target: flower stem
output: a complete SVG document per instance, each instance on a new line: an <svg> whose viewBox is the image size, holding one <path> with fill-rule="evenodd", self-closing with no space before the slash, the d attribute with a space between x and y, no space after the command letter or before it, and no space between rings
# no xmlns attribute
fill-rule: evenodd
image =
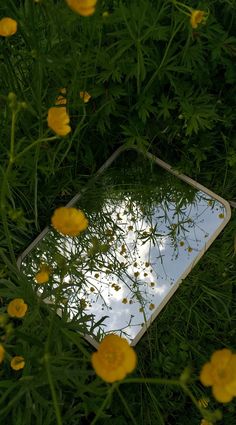
<svg viewBox="0 0 236 425"><path fill-rule="evenodd" d="M11 240L11 236L9 230L7 218L6 207L6 198L8 182L8 178L10 174L13 162L14 162L14 154L15 132L16 120L17 114L17 110L13 110L12 113L11 129L10 138L10 149L9 160L7 168L5 172L3 170L3 177L1 190L0 197L0 207L2 219L3 227L5 234L8 246L11 259L11 260L15 266L16 262L13 246Z"/></svg>
<svg viewBox="0 0 236 425"><path fill-rule="evenodd" d="M28 146L22 151L17 155L15 156L14 161L18 159L22 156L33 147L43 142L55 140L59 137L56 136L51 136L53 137L39 139L35 141L30 145Z"/></svg>
<svg viewBox="0 0 236 425"><path fill-rule="evenodd" d="M181 384L179 380L168 379L158 378L129 378L122 381L118 384L122 384L137 383L143 384L144 383L165 385L180 386L181 386Z"/></svg>
<svg viewBox="0 0 236 425"><path fill-rule="evenodd" d="M174 38L180 29L182 25L182 21L175 29L173 32L171 37L168 43L165 51L163 57L159 66L153 74L144 89L144 93L146 93L149 89L154 81L158 75L159 72L163 66L164 63L166 59L171 45Z"/></svg>
<svg viewBox="0 0 236 425"><path fill-rule="evenodd" d="M49 355L47 352L44 357L46 370L49 384L52 396L53 403L57 421L57 425L63 425L60 411L57 398L55 389L51 373L50 368L49 359Z"/></svg>
<svg viewBox="0 0 236 425"><path fill-rule="evenodd" d="M198 410L199 410L203 417L204 417L205 411L205 409L201 408L201 407L198 402L197 400L189 388L183 383L180 384L182 389L185 393L191 400Z"/></svg>
<svg viewBox="0 0 236 425"><path fill-rule="evenodd" d="M91 423L90 425L95 425L95 424L100 417L109 402L112 395L117 386L117 383L114 383L109 389L107 393L107 395L99 409L95 417Z"/></svg>
<svg viewBox="0 0 236 425"><path fill-rule="evenodd" d="M173 3L176 7L179 6L184 8L191 12L192 10L193 9L189 6L188 6L181 2L175 1L177 0L172 0ZM180 10L182 11L183 10L179 9Z"/></svg>
<svg viewBox="0 0 236 425"><path fill-rule="evenodd" d="M12 113L11 131L10 140L10 153L9 162L11 165L14 161L14 152L15 134L15 127L16 123L17 111L15 110L13 110Z"/></svg>
<svg viewBox="0 0 236 425"><path fill-rule="evenodd" d="M130 417L133 424L136 425L137 425L137 423L130 409L129 408L128 404L127 404L125 399L119 389L119 387L117 387L116 390L124 406Z"/></svg>

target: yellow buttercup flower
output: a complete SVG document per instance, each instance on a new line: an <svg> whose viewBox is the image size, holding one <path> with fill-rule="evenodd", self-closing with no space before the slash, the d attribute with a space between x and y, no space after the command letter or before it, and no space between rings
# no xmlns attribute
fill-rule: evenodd
<svg viewBox="0 0 236 425"><path fill-rule="evenodd" d="M190 18L190 20L192 28L196 29L199 24L203 21L205 16L205 12L200 10L192 10Z"/></svg>
<svg viewBox="0 0 236 425"><path fill-rule="evenodd" d="M93 15L95 11L95 7L97 2L97 0L66 0L67 5L75 12L81 15L82 16L89 16Z"/></svg>
<svg viewBox="0 0 236 425"><path fill-rule="evenodd" d="M24 301L24 300L19 298L15 298L8 304L7 308L7 312L10 317L13 317L20 318L24 317L28 308L28 306Z"/></svg>
<svg viewBox="0 0 236 425"><path fill-rule="evenodd" d="M54 211L54 213L51 219L52 226L59 232L65 235L74 236L78 235L88 227L88 221L83 212L80 210L73 207L60 207Z"/></svg>
<svg viewBox="0 0 236 425"><path fill-rule="evenodd" d="M10 364L12 369L17 371L24 368L25 364L25 362L24 357L20 356L17 356L13 357Z"/></svg>
<svg viewBox="0 0 236 425"><path fill-rule="evenodd" d="M4 346L3 348L2 344L0 344L0 363L2 363L4 359L5 351Z"/></svg>
<svg viewBox="0 0 236 425"><path fill-rule="evenodd" d="M67 104L66 93L66 88L60 88L59 90L60 94L61 95L57 96L55 103L55 105L65 105Z"/></svg>
<svg viewBox="0 0 236 425"><path fill-rule="evenodd" d="M67 91L68 90L64 87L62 88L60 88L59 91L61 94L66 95Z"/></svg>
<svg viewBox="0 0 236 425"><path fill-rule="evenodd" d="M215 351L212 355L210 361L204 365L201 371L200 376L200 380L203 385L208 386L212 386L212 391L214 396L216 400L223 403L230 402L235 395L236 397L236 354L232 354L231 350L225 348L225 349Z"/></svg>
<svg viewBox="0 0 236 425"><path fill-rule="evenodd" d="M57 97L55 103L55 105L65 105L67 104L67 100L64 96L60 95L58 96Z"/></svg>
<svg viewBox="0 0 236 425"><path fill-rule="evenodd" d="M0 19L0 36L7 37L14 35L17 31L17 23L14 19L7 17Z"/></svg>
<svg viewBox="0 0 236 425"><path fill-rule="evenodd" d="M49 273L45 270L46 271L42 270L38 272L35 276L35 281L36 279L37 284L43 284L48 282L49 278Z"/></svg>
<svg viewBox="0 0 236 425"><path fill-rule="evenodd" d="M80 93L80 98L84 100L83 101L84 103L88 103L91 97L91 96L88 92L84 91L83 91L81 92Z"/></svg>
<svg viewBox="0 0 236 425"><path fill-rule="evenodd" d="M54 131L57 135L61 136L65 136L71 132L71 128L69 124L70 120L70 119L65 107L50 107L48 111L48 118L47 116L48 127Z"/></svg>
<svg viewBox="0 0 236 425"><path fill-rule="evenodd" d="M43 284L48 282L50 275L51 271L49 266L45 263L42 263L40 266L39 271L36 273L35 278L36 282L39 284Z"/></svg>
<svg viewBox="0 0 236 425"><path fill-rule="evenodd" d="M127 374L132 372L135 368L137 363L137 358L136 354L134 350L125 339L118 336L119 335L111 334L104 337L104 338L100 344L97 352L93 353L91 359L93 367L97 375L107 382L110 383L124 379Z"/></svg>

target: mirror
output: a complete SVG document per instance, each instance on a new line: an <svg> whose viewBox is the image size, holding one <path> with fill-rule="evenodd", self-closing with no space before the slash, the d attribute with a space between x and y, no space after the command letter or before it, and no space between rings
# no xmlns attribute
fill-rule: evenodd
<svg viewBox="0 0 236 425"><path fill-rule="evenodd" d="M61 311L67 312L69 318L84 316L87 320L86 337L95 347L104 334L114 332L128 339L132 345L136 344L146 330L181 283L226 224L230 217L230 209L228 203L190 179L172 170L168 165L150 154L142 154L133 150L113 155L113 161L109 161L82 193L75 197L70 204L84 211L89 221L89 228L77 237L63 236L51 228L46 228L19 259L20 268L37 290L40 297L53 302L60 291L59 306ZM45 284L40 286L35 283L35 276L44 263L50 270L50 280Z"/></svg>

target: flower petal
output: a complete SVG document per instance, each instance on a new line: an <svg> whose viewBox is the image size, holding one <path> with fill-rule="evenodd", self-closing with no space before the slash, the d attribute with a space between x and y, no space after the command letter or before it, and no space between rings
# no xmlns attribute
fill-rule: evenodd
<svg viewBox="0 0 236 425"><path fill-rule="evenodd" d="M213 367L217 367L217 369L220 365L220 369L222 369L226 367L232 355L232 354L231 350L224 348L225 349L218 350L213 353L211 357L211 363Z"/></svg>
<svg viewBox="0 0 236 425"><path fill-rule="evenodd" d="M223 403L226 403L231 401L233 397L233 395L229 393L226 389L226 388L221 385L214 385L212 389L213 394L216 400Z"/></svg>
<svg viewBox="0 0 236 425"><path fill-rule="evenodd" d="M212 367L210 361L203 366L201 371L200 374L200 380L202 384L206 386L210 386L213 385L213 380L212 371Z"/></svg>

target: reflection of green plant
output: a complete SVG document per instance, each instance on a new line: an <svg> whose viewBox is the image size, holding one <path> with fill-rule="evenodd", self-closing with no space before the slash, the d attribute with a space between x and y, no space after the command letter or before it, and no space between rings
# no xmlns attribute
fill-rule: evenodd
<svg viewBox="0 0 236 425"><path fill-rule="evenodd" d="M73 314L77 307L79 313L93 311L93 302L101 303L101 308L108 311L112 308L104 295L104 290L113 298L123 286L130 304L141 306L144 311L144 321L147 321L147 313L152 310L154 293L148 289L155 287L155 281L159 276L153 277L150 264L147 260L151 258L153 249L156 249L155 260L152 256L152 267L158 275L162 275L168 278L168 272L164 264L165 254L161 249L164 243L167 247L172 249L172 257L178 259L179 249L183 246L188 256L192 251L193 240L188 241L188 235L191 229L199 228L198 203L205 202L206 209L215 207L202 194L179 180L150 163L142 167L138 166L141 158L137 157L129 169L125 168L124 158L120 158L115 166L106 171L102 177L86 188L80 200L80 204L89 220L90 225L86 232L77 238L66 238L55 232L50 231L26 260L25 265L25 272L30 278L35 279L35 273L41 266L42 262L46 262L52 271L48 284L41 288L42 296L56 298L63 304L66 298L66 307ZM139 244L145 248L147 257L140 258ZM129 326L133 326L132 314L130 315ZM121 327L120 332L125 333L127 327ZM97 206L95 201L96 197L100 198ZM203 227L201 235L205 236ZM105 323L99 322L102 328ZM85 300L83 304L78 300ZM94 328L94 320L91 327ZM30 260L31 266L27 264Z"/></svg>

